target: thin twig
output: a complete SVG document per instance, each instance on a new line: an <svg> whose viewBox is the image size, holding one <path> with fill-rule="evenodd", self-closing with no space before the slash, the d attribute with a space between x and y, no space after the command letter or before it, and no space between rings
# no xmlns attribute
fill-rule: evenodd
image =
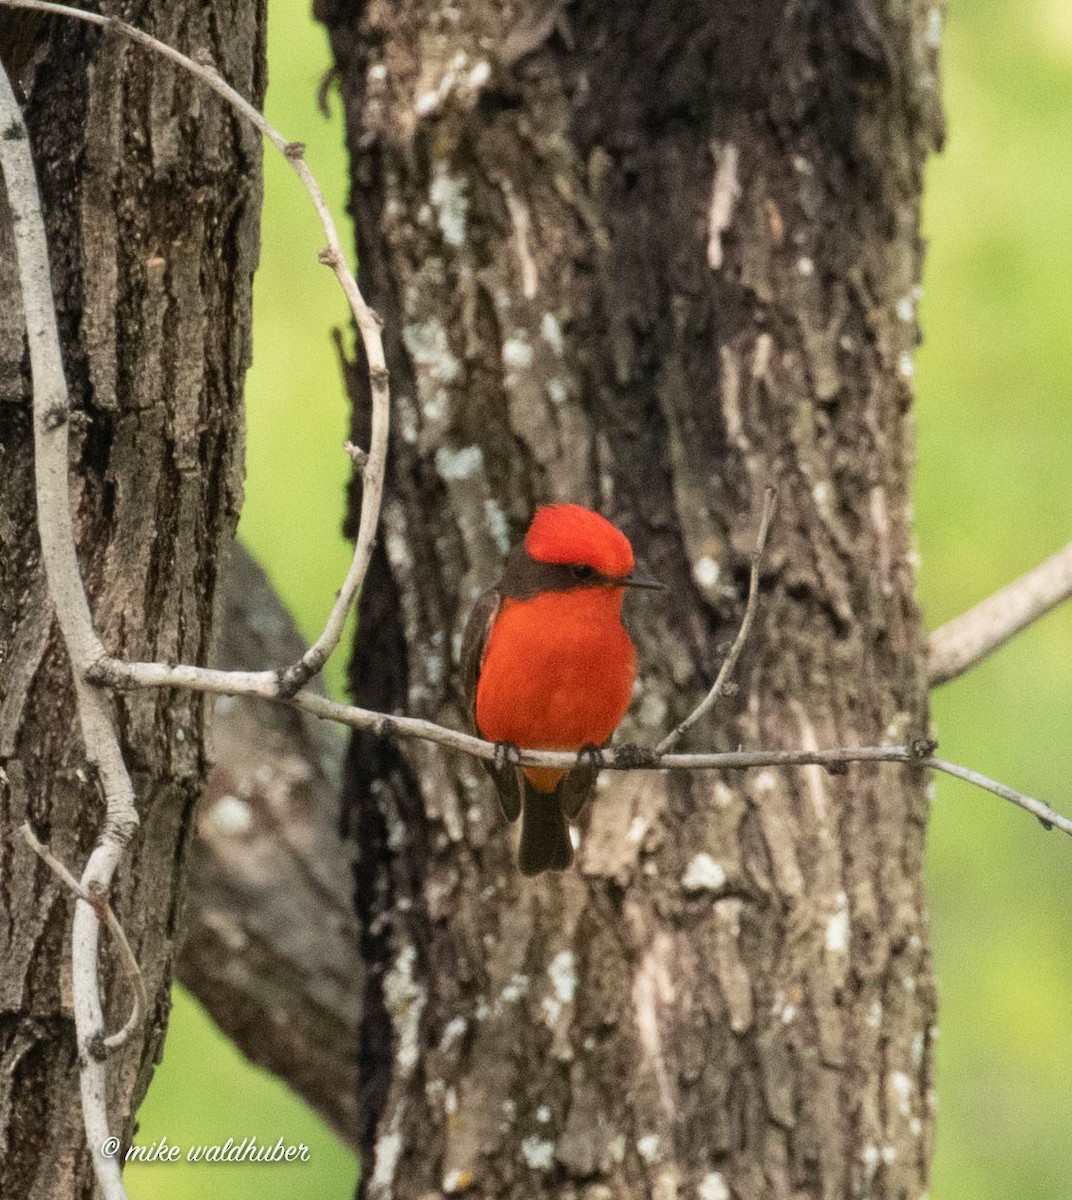
<svg viewBox="0 0 1072 1200"><path fill-rule="evenodd" d="M256 127L265 138L280 151L311 196L328 244L319 254L319 261L332 269L346 297L363 344L368 363L371 394L371 431L367 462L362 467L362 499L358 530L351 564L321 634L296 663L272 674L279 694L293 693L320 671L340 641L349 609L367 574L382 502L389 429L389 380L382 338L382 320L366 303L349 268L329 207L303 156L303 144L289 141L212 67L196 61L141 30L118 19L43 0L0 0L0 5L57 14L118 31L136 43L172 61L202 81Z"/></svg>
<svg viewBox="0 0 1072 1200"><path fill-rule="evenodd" d="M748 597L744 617L732 647L720 670L713 686L699 705L670 733L656 746L656 754L662 755L669 751L687 730L710 711L724 692L751 629L758 604L758 586L761 561L776 507L777 490L769 485L765 490L759 531L752 555Z"/></svg>
<svg viewBox="0 0 1072 1200"><path fill-rule="evenodd" d="M970 769L938 758L929 757L920 761L924 765L947 774L985 790L1021 808L1035 816L1046 829L1055 827L1072 836L1072 820L1057 813L1047 804Z"/></svg>
<svg viewBox="0 0 1072 1200"><path fill-rule="evenodd" d="M320 718L382 736L421 739L486 761L495 761L497 747L492 742L422 719L389 714L343 704L307 690L285 698L263 683L260 672L235 672L153 663L129 663L109 659L97 666L91 677L105 687L175 687L221 695L248 695L295 706ZM656 749L625 745L602 750L602 767L613 770L660 769L705 769L738 770L755 768L818 765L836 769L845 764L875 762L912 763L951 774L1018 805L1044 822L1072 836L1072 822L1043 802L960 766L931 757L935 743L923 741L907 745L833 748L824 750L756 750L708 753L661 753ZM571 752L521 749L518 765L567 769L577 764L577 755Z"/></svg>
<svg viewBox="0 0 1072 1200"><path fill-rule="evenodd" d="M94 631L78 565L69 504L68 473L68 427L69 403L52 294L45 229L27 130L5 71L0 64L0 162L12 217L33 386L36 509L43 564L58 623L72 664L76 703L86 756L96 770L106 800L105 823L82 873L81 887L90 893L106 897L119 861L138 824L133 791L111 719L108 697L86 684L83 672L104 650ZM106 1100L104 1025L98 977L99 921L88 905L76 905L72 933L72 978L83 1115L96 1178L105 1200L126 1200L118 1161L105 1155L102 1148L110 1136Z"/></svg>
<svg viewBox="0 0 1072 1200"><path fill-rule="evenodd" d="M115 1033L104 1038L104 1046L110 1053L126 1044L133 1032L141 1026L147 1006L147 995L143 975L128 939L112 907L101 895L91 892L80 883L68 869L34 833L29 823L25 821L19 829L23 839L71 892L92 909L98 920L106 924L116 942L126 974L131 986L133 999L132 1010L126 1024Z"/></svg>
<svg viewBox="0 0 1072 1200"><path fill-rule="evenodd" d="M1047 560L933 632L928 640L928 677L932 687L960 676L1008 641L1016 634L1072 595L1072 541Z"/></svg>

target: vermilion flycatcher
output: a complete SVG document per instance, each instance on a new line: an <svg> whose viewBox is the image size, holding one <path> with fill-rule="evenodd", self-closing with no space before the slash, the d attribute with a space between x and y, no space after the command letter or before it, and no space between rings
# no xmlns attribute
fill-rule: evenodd
<svg viewBox="0 0 1072 1200"><path fill-rule="evenodd" d="M510 760L511 748L580 751L606 744L628 707L636 672L636 651L620 617L626 587L662 588L657 581L633 574L634 555L627 537L600 515L577 505L559 504L538 509L523 542L509 553L499 585L480 596L469 619L463 640L461 665L473 726L482 737L499 744L500 754L489 768L498 790L503 811L510 822L522 815L518 864L525 875L567 867L573 858L567 819L576 817L594 789L599 760L567 770L516 767Z"/></svg>

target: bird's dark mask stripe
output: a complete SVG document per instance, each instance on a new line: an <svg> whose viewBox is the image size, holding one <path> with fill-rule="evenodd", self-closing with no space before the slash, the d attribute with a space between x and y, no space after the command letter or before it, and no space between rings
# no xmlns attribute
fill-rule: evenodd
<svg viewBox="0 0 1072 1200"><path fill-rule="evenodd" d="M602 574L588 564L547 563L534 559L522 543L514 547L505 562L503 575L498 589L504 597L524 600L546 591L563 592L603 586L630 586L661 589L663 585L654 580L639 576L615 577Z"/></svg>

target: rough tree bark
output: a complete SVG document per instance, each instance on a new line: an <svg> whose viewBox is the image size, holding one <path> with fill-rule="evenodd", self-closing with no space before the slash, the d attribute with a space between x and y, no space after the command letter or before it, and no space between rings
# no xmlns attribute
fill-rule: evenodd
<svg viewBox="0 0 1072 1200"><path fill-rule="evenodd" d="M28 121L45 204L54 287L73 405L71 501L83 569L98 629L106 645L125 656L205 662L210 639L218 562L237 519L242 489L241 389L250 354L251 279L258 252L261 153L257 137L191 79L114 36L59 19L36 28L37 55L18 50ZM68 668L45 589L35 525L29 383L7 208L0 216L0 767L0 1196L90 1197L93 1187L80 1110L68 964L71 898L16 836L18 825L28 819L60 858L79 871L102 823L102 799L82 766ZM109 1105L116 1132L129 1134L166 1029L179 883L204 770L204 702L192 694L143 693L121 697L115 707L143 821L111 898L145 973L151 1005L145 1028L112 1063ZM182 48L206 52L238 89L259 102L265 85L263 2L141 0L108 8ZM112 1028L124 1020L130 999L112 955L101 966Z"/></svg>
<svg viewBox="0 0 1072 1200"><path fill-rule="evenodd" d="M468 606L540 501L564 497L598 507L622 524L646 565L673 587L667 603L633 604L644 681L621 737L648 743L699 699L738 617L763 484L779 483L781 508L764 574L762 613L741 666L739 694L692 744L782 746L903 740L927 731L924 643L916 605L910 524L911 409L922 163L939 136L938 10L921 0L558 3L547 5L322 0L344 99L363 285L387 322L396 410L383 552L366 587L351 682L358 702L461 722L456 646ZM935 1016L922 873L928 785L920 772L895 766L726 777L642 774L608 777L584 825L576 869L526 883L478 766L429 747L357 740L350 751L349 799L361 855L357 889L367 971L360 1053L364 1194L408 1200L456 1191L491 1198L919 1198L926 1190L932 1126L932 1033ZM354 372L358 434L366 407Z"/></svg>

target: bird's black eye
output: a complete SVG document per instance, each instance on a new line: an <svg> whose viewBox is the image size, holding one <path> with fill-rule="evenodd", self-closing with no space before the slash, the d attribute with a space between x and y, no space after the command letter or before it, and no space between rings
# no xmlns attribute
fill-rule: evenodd
<svg viewBox="0 0 1072 1200"><path fill-rule="evenodd" d="M579 580L589 580L595 577L596 573L595 569L591 566L583 564L579 564L571 567L571 571L574 577Z"/></svg>

